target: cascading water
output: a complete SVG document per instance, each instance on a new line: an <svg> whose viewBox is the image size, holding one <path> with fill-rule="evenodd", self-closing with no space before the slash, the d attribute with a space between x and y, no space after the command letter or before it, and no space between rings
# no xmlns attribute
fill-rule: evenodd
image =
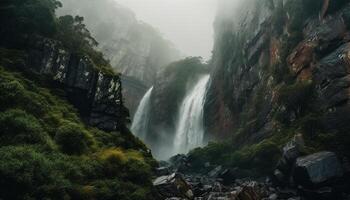
<svg viewBox="0 0 350 200"><path fill-rule="evenodd" d="M174 143L174 154L182 153L186 153L190 150L197 147L202 146L204 142L203 111L206 89L210 76L206 75L200 78L200 79L193 89L188 94L183 101L181 107L179 111L179 116L176 131Z"/></svg>
<svg viewBox="0 0 350 200"><path fill-rule="evenodd" d="M131 131L138 137L144 141L146 140L147 133L149 122L149 117L150 107L151 101L150 103L151 98L152 90L153 92L153 87L151 87L146 93L142 99L138 107L132 122Z"/></svg>

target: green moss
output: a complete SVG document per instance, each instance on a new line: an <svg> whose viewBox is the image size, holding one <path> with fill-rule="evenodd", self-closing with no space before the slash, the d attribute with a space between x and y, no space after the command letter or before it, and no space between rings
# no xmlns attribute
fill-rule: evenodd
<svg viewBox="0 0 350 200"><path fill-rule="evenodd" d="M211 143L206 147L202 148L198 148L194 150L189 153L191 163L195 170L199 170L203 169L204 163L209 162L213 164L219 165L223 165L230 168L235 168L237 167L247 172L249 176L262 176L271 173L275 166L281 154L280 151L280 147L272 140L265 140L260 143L253 145L242 147L244 148L237 149L227 144L219 143Z"/></svg>
<svg viewBox="0 0 350 200"><path fill-rule="evenodd" d="M60 147L62 151L68 154L76 154L80 155L89 151L94 143L94 141L90 133L82 127L77 124L67 122L62 125L58 128L56 133L55 136L55 140L56 142Z"/></svg>
<svg viewBox="0 0 350 200"><path fill-rule="evenodd" d="M312 82L310 81L306 81L302 82L298 82L292 85L286 85L281 88L278 93L278 103L281 105L285 106L288 111L292 111L296 113L297 115L301 115L304 112L308 111L308 107L311 102L311 98L315 97L314 96L314 86Z"/></svg>
<svg viewBox="0 0 350 200"><path fill-rule="evenodd" d="M45 84L27 80L22 74L0 68L0 155L0 177L0 198L7 199L105 199L127 199L138 198L142 195L146 195L141 198L151 199L151 168L155 166L156 161L147 153L147 149L144 144L127 131L120 133L115 132L111 133L101 131L95 128L86 126L78 116L77 112L66 100L54 95L56 91L40 86ZM104 152L107 148L120 149L121 154L111 154L106 162L99 156L100 152ZM122 162L116 162L112 160L122 160Z"/></svg>
<svg viewBox="0 0 350 200"><path fill-rule="evenodd" d="M52 142L45 132L38 119L33 116L28 114L21 110L7 110L7 111L0 113L0 144L3 145L29 144L35 144L40 143L38 144L48 145L52 144Z"/></svg>

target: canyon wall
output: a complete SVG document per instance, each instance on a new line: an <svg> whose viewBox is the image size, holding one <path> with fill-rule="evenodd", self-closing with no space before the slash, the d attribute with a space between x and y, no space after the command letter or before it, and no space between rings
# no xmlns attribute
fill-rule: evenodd
<svg viewBox="0 0 350 200"><path fill-rule="evenodd" d="M257 143L281 133L288 137L288 131L295 133L301 132L309 139L318 140L325 135L341 138L350 127L346 123L349 112L349 52L350 8L347 1L330 1L328 7L323 5L323 1L307 0L288 1L258 0L249 0L236 5L229 1L224 1L215 23L216 32L212 63L213 68L205 108L205 123L208 137L221 140L230 138L235 145L242 146ZM344 144L338 148L346 148Z"/></svg>

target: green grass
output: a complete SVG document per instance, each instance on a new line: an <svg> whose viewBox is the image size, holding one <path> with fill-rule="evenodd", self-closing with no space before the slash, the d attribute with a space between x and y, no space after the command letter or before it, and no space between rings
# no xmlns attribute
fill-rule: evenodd
<svg viewBox="0 0 350 200"><path fill-rule="evenodd" d="M148 153L145 145L129 132L116 132L108 133L86 125L80 119L75 109L64 99L56 95L57 91L43 87L44 83L40 83L29 80L19 73L0 68L0 178L0 198L7 199L145 199L151 199L151 188L152 168L156 163Z"/></svg>

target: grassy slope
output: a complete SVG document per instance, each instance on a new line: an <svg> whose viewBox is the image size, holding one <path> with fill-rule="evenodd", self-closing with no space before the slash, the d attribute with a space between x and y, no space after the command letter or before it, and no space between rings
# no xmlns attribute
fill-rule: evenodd
<svg viewBox="0 0 350 200"><path fill-rule="evenodd" d="M67 101L56 94L65 92L42 87L42 83L35 82L25 78L22 74L0 67L0 183L0 199L41 199L45 198L54 199L150 199L151 173L151 166L154 162L151 156L147 154L145 146L129 133L106 133L83 124L76 111ZM134 149L141 149L144 151L138 151Z"/></svg>

